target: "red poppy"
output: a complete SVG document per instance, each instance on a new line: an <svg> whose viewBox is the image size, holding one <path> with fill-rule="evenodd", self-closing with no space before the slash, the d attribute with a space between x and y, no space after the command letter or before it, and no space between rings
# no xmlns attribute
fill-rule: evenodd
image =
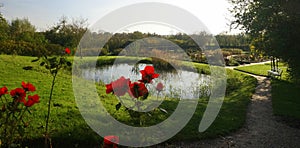
<svg viewBox="0 0 300 148"><path fill-rule="evenodd" d="M36 93L36 95L32 96L29 95L28 97L28 101L24 104L26 107L30 107L36 103L39 103L39 97Z"/></svg>
<svg viewBox="0 0 300 148"><path fill-rule="evenodd" d="M130 79L125 79L125 77L121 76L123 77L121 77L115 81L111 82L110 84L106 84L106 92L107 94L112 92L116 95L118 96L122 96L125 95L125 94L128 90L129 89Z"/></svg>
<svg viewBox="0 0 300 148"><path fill-rule="evenodd" d="M27 85L23 80L22 82L22 86L25 91L29 91L34 92L36 89L35 88L32 84L28 82Z"/></svg>
<svg viewBox="0 0 300 148"><path fill-rule="evenodd" d="M145 85L144 83L135 82L130 84L130 89L129 93L132 97L137 98L141 96L149 95L148 94L148 90Z"/></svg>
<svg viewBox="0 0 300 148"><path fill-rule="evenodd" d="M25 104L26 103L25 96L26 98L26 93L24 89L20 88L16 88L16 89L10 91L10 95L15 99L16 99L17 102L23 102Z"/></svg>
<svg viewBox="0 0 300 148"><path fill-rule="evenodd" d="M5 86L1 88L0 89L0 97L5 94L8 94L8 90L6 86Z"/></svg>
<svg viewBox="0 0 300 148"><path fill-rule="evenodd" d="M105 148L111 147L113 144L113 148L117 148L118 146L117 145L119 142L119 137L118 136L110 135L108 136L106 136L104 137L103 146Z"/></svg>
<svg viewBox="0 0 300 148"><path fill-rule="evenodd" d="M154 72L154 67L152 66L146 66L143 71L142 69L140 72L142 75L142 80L138 80L141 82L147 83L151 83L152 81L152 79L160 77L158 76L160 75Z"/></svg>
<svg viewBox="0 0 300 148"><path fill-rule="evenodd" d="M72 51L68 48L65 48L65 52L66 54L70 54L71 52Z"/></svg>
<svg viewBox="0 0 300 148"><path fill-rule="evenodd" d="M156 87L156 90L160 92L161 91L162 91L164 86L163 85L161 82L159 82Z"/></svg>

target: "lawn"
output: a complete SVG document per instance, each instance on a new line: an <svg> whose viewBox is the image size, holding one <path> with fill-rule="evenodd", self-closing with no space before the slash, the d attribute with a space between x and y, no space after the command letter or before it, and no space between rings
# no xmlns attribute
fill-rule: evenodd
<svg viewBox="0 0 300 148"><path fill-rule="evenodd" d="M207 97L199 99L197 108L194 115L185 128L169 141L197 140L205 138L212 138L227 134L240 128L245 123L246 112L247 106L256 86L256 79L236 71L227 70L228 79L226 95L220 112L217 118L209 129L202 133L198 132L199 124L208 101ZM40 95L40 103L35 105L31 109L32 115L27 119L30 123L26 130L26 137L23 141L23 146L38 147L42 147L44 142L43 135L45 124L45 118L47 111L47 101L49 97L49 92L52 78L45 69L41 68L37 63L30 63L35 57L28 57L5 55L0 55L0 87L7 86L9 90L20 87L22 81L29 82L36 86L37 90L36 93ZM50 126L52 142L54 147L90 147L99 146L102 142L102 138L99 136L86 124L79 111L74 98L72 86L72 76L70 71L62 71L58 76L53 98ZM179 101L175 99L169 98L162 102L162 105L165 109L171 111L169 114L163 114L159 112L154 113L154 118L161 118L157 121L149 120L149 124L155 124L163 120L168 117ZM97 85L99 98L104 103L108 110L113 111L117 102L112 95L105 94L104 84ZM135 125L134 121L128 117L128 113L121 109L115 117L119 120L126 123ZM198 71L202 73L207 73L207 65L193 63ZM97 62L111 64L116 57L103 57ZM33 70L26 71L22 69L25 66L32 66ZM84 65L85 58L82 62Z"/></svg>
<svg viewBox="0 0 300 148"><path fill-rule="evenodd" d="M277 115L289 118L295 118L300 120L300 98L299 100L300 93L300 89L299 85L296 85L288 81L282 80L272 80L272 99L273 111L275 115Z"/></svg>
<svg viewBox="0 0 300 148"><path fill-rule="evenodd" d="M236 70L252 74L263 76L268 76L268 72L267 71L271 69L271 67L270 63L264 63L266 64L261 64L246 66L240 66L236 68L233 68ZM281 78L284 79L286 79L288 75L287 71L286 73L287 68L285 64L283 63L279 63L278 68L282 69L283 71Z"/></svg>
<svg viewBox="0 0 300 148"><path fill-rule="evenodd" d="M299 98L300 94L299 90L300 90L299 86L293 83L288 80L287 66L283 63L279 63L279 68L283 69L283 73L281 79L272 79L272 84L271 82L272 88L271 92L272 94L272 101L273 111L275 115L283 116L283 117L300 119L300 100ZM244 66L243 66L235 68L237 70L257 75L267 76L267 70L271 69L269 64L258 64L260 65Z"/></svg>

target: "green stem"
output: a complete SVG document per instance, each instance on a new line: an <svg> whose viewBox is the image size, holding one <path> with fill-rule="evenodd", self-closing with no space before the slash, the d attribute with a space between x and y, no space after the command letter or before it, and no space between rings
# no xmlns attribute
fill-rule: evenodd
<svg viewBox="0 0 300 148"><path fill-rule="evenodd" d="M49 121L51 109L51 102L54 88L56 77L58 72L56 72L53 76L53 78L51 88L50 94L48 102L48 111L46 119L46 123L45 136L45 144L47 148L48 139L48 137L49 139L48 134Z"/></svg>
<svg viewBox="0 0 300 148"><path fill-rule="evenodd" d="M12 112L7 116L5 125L9 126L9 128L7 127L5 127L5 135L7 135L6 140L7 144L9 145L14 141L15 131L19 124L19 123L22 119L25 112L25 110L21 109L18 115L14 115L18 112L16 112L20 103L14 101ZM11 120L8 119L11 117ZM8 132L7 130L8 128Z"/></svg>
<svg viewBox="0 0 300 148"><path fill-rule="evenodd" d="M18 126L20 121L23 121L23 117L28 108L26 107L24 111L22 108L19 114L19 118L14 116L15 115L13 115L16 119L15 123L13 119L12 122L11 124L13 125L13 128L11 130L10 136L14 136L15 130L17 126ZM13 139L13 137L10 138Z"/></svg>

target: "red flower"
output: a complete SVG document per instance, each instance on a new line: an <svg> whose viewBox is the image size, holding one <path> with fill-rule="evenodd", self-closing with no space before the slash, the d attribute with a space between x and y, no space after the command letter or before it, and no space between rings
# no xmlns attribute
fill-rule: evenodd
<svg viewBox="0 0 300 148"><path fill-rule="evenodd" d="M66 54L70 54L71 52L72 51L68 48L65 48L65 52Z"/></svg>
<svg viewBox="0 0 300 148"><path fill-rule="evenodd" d="M135 98L137 98L141 96L145 96L148 95L148 90L145 85L144 83L134 82L135 83L131 83L130 86L129 95Z"/></svg>
<svg viewBox="0 0 300 148"><path fill-rule="evenodd" d="M39 103L39 97L36 93L34 96L30 96L29 94L28 99L28 101L24 104L26 107L30 107L36 103Z"/></svg>
<svg viewBox="0 0 300 148"><path fill-rule="evenodd" d="M107 94L112 92L116 95L118 96L122 96L125 95L126 92L128 92L130 81L130 79L125 79L125 77L121 76L123 77L121 77L115 81L111 82L113 83L107 84L106 85L106 92Z"/></svg>
<svg viewBox="0 0 300 148"><path fill-rule="evenodd" d="M160 92L161 91L162 91L164 86L163 85L161 82L159 82L156 87L156 90Z"/></svg>
<svg viewBox="0 0 300 148"><path fill-rule="evenodd" d="M15 99L16 99L17 102L23 102L25 104L26 103L25 96L26 98L26 93L24 89L20 88L16 88L16 89L10 91L10 95Z"/></svg>
<svg viewBox="0 0 300 148"><path fill-rule="evenodd" d="M23 80L22 82L22 86L25 91L29 91L34 92L36 90L34 86L28 82L27 85Z"/></svg>
<svg viewBox="0 0 300 148"><path fill-rule="evenodd" d="M104 137L103 146L105 148L111 147L113 144L113 148L117 148L118 146L117 145L119 142L119 137L118 136L110 135L111 136L106 136Z"/></svg>
<svg viewBox="0 0 300 148"><path fill-rule="evenodd" d="M8 90L6 86L5 86L1 88L0 89L0 97L5 94L8 94Z"/></svg>
<svg viewBox="0 0 300 148"><path fill-rule="evenodd" d="M140 71L140 72L142 75L142 80L138 80L141 82L147 83L151 83L152 79L159 77L159 74L155 73L154 72L154 67L152 66L146 66L145 69Z"/></svg>

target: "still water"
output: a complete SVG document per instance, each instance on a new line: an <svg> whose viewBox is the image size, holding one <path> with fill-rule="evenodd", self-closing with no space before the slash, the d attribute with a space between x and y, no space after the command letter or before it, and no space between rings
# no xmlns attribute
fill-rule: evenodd
<svg viewBox="0 0 300 148"><path fill-rule="evenodd" d="M155 86L160 82L164 84L164 90L159 94L172 98L189 99L198 98L202 96L208 96L210 93L210 86L209 76L193 72L181 70L156 70L154 71L160 75L158 78L154 79L152 83L146 86L151 94L156 94ZM131 82L137 81L141 79L141 75L139 71L144 69L145 66L150 64L140 64L136 65L122 64L115 64L117 65L105 66L94 68L85 69L81 72L84 79L93 80L97 82L102 82L106 84L110 83L115 80L123 76L126 78L130 78Z"/></svg>

